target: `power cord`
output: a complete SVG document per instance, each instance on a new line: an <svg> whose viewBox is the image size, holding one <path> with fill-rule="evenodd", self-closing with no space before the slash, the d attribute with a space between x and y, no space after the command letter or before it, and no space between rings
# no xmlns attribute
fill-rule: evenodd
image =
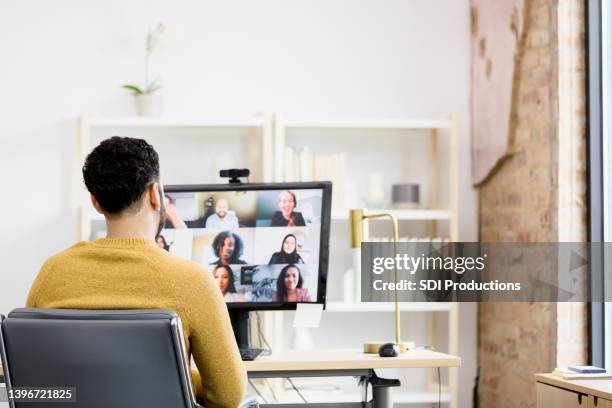
<svg viewBox="0 0 612 408"><path fill-rule="evenodd" d="M265 344L267 350L264 350L269 354L270 354L272 350L267 340L266 339L261 326L261 319L259 313L260 312L255 312L255 314L257 321L257 325L258 337L260 344Z"/></svg>
<svg viewBox="0 0 612 408"><path fill-rule="evenodd" d="M259 312L255 311L255 314L257 322L257 329L258 337L260 344L265 344L266 349L262 353L262 355L267 355L271 354L272 350L269 343L266 339L262 329L261 322L261 318ZM265 385L276 401L278 399L274 390L274 387L269 383L267 378L264 378Z"/></svg>
<svg viewBox="0 0 612 408"><path fill-rule="evenodd" d="M308 404L307 400L305 398L299 390L291 379L292 378L286 377L286 380L288 380L292 387L299 396L303 401L306 404Z"/></svg>
<svg viewBox="0 0 612 408"><path fill-rule="evenodd" d="M249 377L248 381L251 386L259 397L262 399L265 404L268 404L267 400L264 397L255 385Z"/></svg>
<svg viewBox="0 0 612 408"><path fill-rule="evenodd" d="M279 400L278 399L278 395L277 397L275 390L274 392L274 388L270 384L267 378L264 378L264 382L266 385L266 386L272 395L275 401Z"/></svg>

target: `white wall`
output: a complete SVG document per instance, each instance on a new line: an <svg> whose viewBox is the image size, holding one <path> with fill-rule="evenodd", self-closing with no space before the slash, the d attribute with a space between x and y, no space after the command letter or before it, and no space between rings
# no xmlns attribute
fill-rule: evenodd
<svg viewBox="0 0 612 408"><path fill-rule="evenodd" d="M167 27L164 51L154 60L154 72L162 76L166 115L248 114L265 111L303 116L436 117L457 111L461 125L461 239L477 240L476 194L470 186L469 113L469 5L467 0L329 0L302 1L270 0L256 1L132 1L24 0L0 5L0 179L3 189L0 212L4 216L0 238L0 313L23 304L31 282L44 259L75 241L75 215L71 207L75 118L84 111L100 115L132 115L132 101L120 87L121 83L141 81L145 29L161 20ZM464 363L475 363L475 308L466 317L470 332L465 334ZM472 374L464 376L462 406L468 406Z"/></svg>

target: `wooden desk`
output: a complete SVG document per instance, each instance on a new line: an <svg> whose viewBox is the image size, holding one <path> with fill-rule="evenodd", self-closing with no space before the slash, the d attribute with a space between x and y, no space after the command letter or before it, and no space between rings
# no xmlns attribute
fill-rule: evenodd
<svg viewBox="0 0 612 408"><path fill-rule="evenodd" d="M381 379L376 376L375 369L398 368L402 369L415 368L457 367L461 365L460 357L423 349L413 349L394 358L382 358L377 355L365 354L359 349L327 349L329 350L289 351L279 351L267 356L260 356L256 360L244 362L250 378L311 377L353 376L366 378L372 387L372 401L367 406L374 408L392 408L391 388L399 385L399 381ZM345 403L321 404L309 404L300 406L327 408L331 407L360 408L362 403ZM262 408L271 407L297 407L301 404L261 404Z"/></svg>
<svg viewBox="0 0 612 408"><path fill-rule="evenodd" d="M244 362L250 378L312 377L351 376L367 377L371 383L378 381L374 369L393 368L399 368L403 369L414 368L460 367L461 363L460 357L424 349L413 349L394 358L382 358L377 355L365 354L359 349L330 349L326 350L293 351L279 351L267 356L260 356L256 360ZM384 408L392 406L391 387L379 384L373 387L372 403L368 405L373 408ZM331 404L308 404L308 407L317 407L321 408L334 407L362 407L361 403L335 403ZM279 404L261 404L262 408L271 407L280 408L289 406L297 408L296 404L285 405Z"/></svg>
<svg viewBox="0 0 612 408"><path fill-rule="evenodd" d="M537 382L537 394L538 408L552 407L565 408L584 407L595 408L612 408L612 379L590 379L566 380L551 374L535 374L535 378Z"/></svg>

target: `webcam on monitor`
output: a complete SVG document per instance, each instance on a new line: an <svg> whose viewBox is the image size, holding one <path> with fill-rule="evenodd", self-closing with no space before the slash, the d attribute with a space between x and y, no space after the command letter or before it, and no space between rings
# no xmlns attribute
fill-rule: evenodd
<svg viewBox="0 0 612 408"><path fill-rule="evenodd" d="M221 178L229 178L229 183L232 184L241 183L240 178L248 178L250 174L250 169L226 169L224 170L220 170L219 174Z"/></svg>

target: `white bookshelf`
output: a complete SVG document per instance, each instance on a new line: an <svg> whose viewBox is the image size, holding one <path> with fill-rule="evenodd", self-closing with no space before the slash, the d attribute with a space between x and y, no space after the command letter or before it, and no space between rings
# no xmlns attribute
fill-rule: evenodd
<svg viewBox="0 0 612 408"><path fill-rule="evenodd" d="M435 237L440 226L448 232L443 238L458 242L458 128L455 114L445 118L423 119L401 118L324 118L276 117L274 136L275 181L284 181L285 152L299 143L311 152L317 153L317 149L329 153L324 144L337 148L341 145L348 162L351 156L351 150L364 145L375 147L400 138L409 145L426 136L429 146L428 165L420 170L426 174L429 189L428 196L421 199L425 202L424 208L401 210L388 208L367 210L371 213L384 212L393 214L399 221L417 221L429 225L430 236ZM458 321L458 305L454 303L401 303L401 313L424 313L430 322L429 344L435 344L445 336L448 349L443 351L457 355L459 350ZM381 313L391 313L394 309L393 304L377 303L345 302L338 299L330 299L329 294L325 313L350 315L361 313L364 325L381 318ZM397 405L420 403L436 403L438 399L437 388L435 392L428 389L424 391L402 391L393 395ZM449 373L442 400L452 408L458 408L459 381L457 369L452 368ZM348 208L360 208L362 204L344 203L347 209L333 209L332 214L332 235L335 228L347 229ZM439 191L444 180L448 185L448 204L440 206ZM438 320L440 312L447 315L448 324L444 334L439 328ZM410 236L411 223L400 223L400 236ZM448 172L442 175L440 171L443 151L447 154L445 164ZM316 145L309 146L308 139L310 135L320 136ZM429 384L435 384L438 380L432 371L429 378ZM375 169L374 162L366 163L359 162L356 167L370 166ZM387 160L402 160L401 152L393 152L399 155ZM381 221L371 221L372 227L378 224L385 226ZM352 329L346 326L345 331L349 337ZM282 330L277 329L276 335L281 336ZM336 245L348 245L342 241ZM363 183L364 179L354 181ZM344 397L339 396L338 402ZM348 168L344 174L349 174Z"/></svg>
<svg viewBox="0 0 612 408"><path fill-rule="evenodd" d="M269 114L249 117L207 117L189 118L167 117L154 118L144 117L100 117L83 114L79 117L77 131L77 146L75 150L75 199L78 212L78 236L82 239L90 239L92 222L104 220L91 207L88 194L82 186L80 169L86 156L93 147L92 134L124 135L138 134L140 138L152 134L178 142L194 137L201 138L202 143L210 143L220 138L230 138L248 131L258 135L260 142L257 148L258 162L261 167L261 182L283 181L284 152L288 142L286 135L294 130L308 131L312 134L332 130L336 132L330 141L346 145L346 153L350 156L352 143L385 143L385 137L400 132L408 141L416 140L415 135L426 133L431 144L431 153L428 167L422 170L430 177L430 193L427 199L428 207L411 210L384 209L370 210L390 212L400 221L415 221L428 224L435 233L438 224L444 223L451 241L458 241L457 125L454 117L433 119L391 118L288 118ZM431 322L430 345L442 336L436 328L439 314L446 314L448 318L447 339L448 349L443 351L458 355L458 305L453 303L402 303L401 308L402 313L425 314ZM341 316L363 313L364 325L371 319L379 320L383 313L390 314L394 305L383 303L344 302L328 298L326 314ZM399 389L393 394L398 407L404 404L433 403L438 401L437 387L433 389L436 379L432 373L426 388L414 390ZM449 155L448 167L449 201L444 207L440 206L436 191L439 184L439 145L442 141L447 144ZM273 347L279 347L285 337L282 313L271 313L263 312L263 326L269 341ZM448 383L443 386L442 401L456 408L458 399L458 378L456 369L450 369ZM332 212L332 223L338 223L333 228L345 229L349 210L337 210ZM344 393L329 393L321 397L321 401L345 401L349 396ZM400 223L400 232L409 232L410 223ZM348 336L354 328L346 327L345 330ZM283 397L291 398L289 393L283 393Z"/></svg>

